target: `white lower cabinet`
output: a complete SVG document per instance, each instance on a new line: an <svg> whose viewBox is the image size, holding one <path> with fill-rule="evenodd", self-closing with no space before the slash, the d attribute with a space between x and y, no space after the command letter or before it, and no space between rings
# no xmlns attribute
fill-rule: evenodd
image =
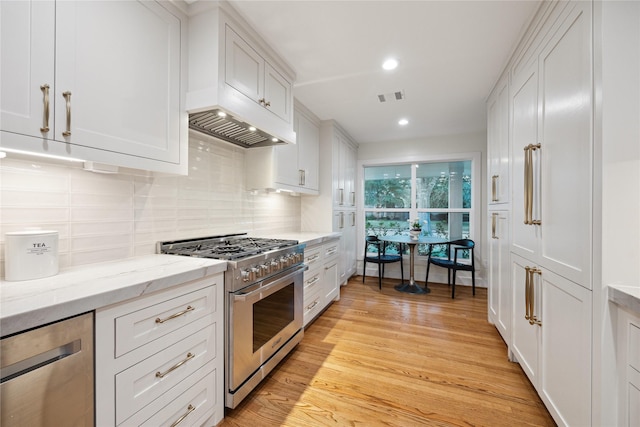
<svg viewBox="0 0 640 427"><path fill-rule="evenodd" d="M512 281L514 294L512 351L541 397L547 408L559 425L576 426L591 425L591 411L589 410L591 401L591 293L588 289L576 284L517 255L512 254Z"/></svg>
<svg viewBox="0 0 640 427"><path fill-rule="evenodd" d="M162 291L96 310L96 359L96 425L137 426L141 425L156 426L175 425L180 419L187 425L217 424L224 417L223 382L223 275L219 274L190 282Z"/></svg>
<svg viewBox="0 0 640 427"><path fill-rule="evenodd" d="M304 306L303 323L305 327L308 324L333 301L339 299L340 295L339 291L340 287L338 269L338 264L340 249L340 239L334 239L327 242L310 246L305 249L305 263L309 268L304 274Z"/></svg>
<svg viewBox="0 0 640 427"><path fill-rule="evenodd" d="M616 346L618 373L618 425L628 427L640 426L640 316L617 306L616 313Z"/></svg>

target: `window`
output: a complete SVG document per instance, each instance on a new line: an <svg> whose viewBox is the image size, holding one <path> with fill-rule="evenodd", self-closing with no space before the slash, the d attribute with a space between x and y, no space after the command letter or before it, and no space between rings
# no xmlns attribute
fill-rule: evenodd
<svg viewBox="0 0 640 427"><path fill-rule="evenodd" d="M407 234L410 227L409 220L417 218L422 224L422 234L450 239L471 238L474 213L472 160L464 160L369 166L364 166L364 197L365 235L384 235ZM434 246L435 256L446 256L445 246ZM418 254L426 256L427 246L418 245Z"/></svg>

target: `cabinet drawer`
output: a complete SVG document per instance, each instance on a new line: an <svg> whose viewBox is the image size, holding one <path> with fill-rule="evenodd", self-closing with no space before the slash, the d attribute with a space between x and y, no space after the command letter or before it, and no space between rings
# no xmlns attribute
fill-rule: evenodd
<svg viewBox="0 0 640 427"><path fill-rule="evenodd" d="M640 372L640 326L630 323L629 326L629 342L628 355L629 365L635 369Z"/></svg>
<svg viewBox="0 0 640 427"><path fill-rule="evenodd" d="M321 302L322 302L322 290L319 286L315 291L305 296L304 300L303 315L305 322L314 316L319 311L322 306Z"/></svg>
<svg viewBox="0 0 640 427"><path fill-rule="evenodd" d="M214 325L211 325L194 333L186 338L127 369L117 374L115 378L116 396L116 424L121 423L136 412L175 386L215 357L216 350L215 346L216 342Z"/></svg>
<svg viewBox="0 0 640 427"><path fill-rule="evenodd" d="M311 272L307 271L304 275L304 288L303 295L307 295L312 293L320 287L320 283L322 279L322 269L317 269Z"/></svg>
<svg viewBox="0 0 640 427"><path fill-rule="evenodd" d="M215 311L216 304L215 285L170 299L164 301L115 318L115 357L118 357L184 326Z"/></svg>
<svg viewBox="0 0 640 427"><path fill-rule="evenodd" d="M120 426L145 426L152 427L173 425L184 415L183 421L179 425L189 426L194 425L201 425L214 414L217 398L215 386L218 382L216 377L218 374L211 362L157 399L130 418L123 422ZM190 411L190 404L194 409Z"/></svg>
<svg viewBox="0 0 640 427"><path fill-rule="evenodd" d="M337 256L339 252L339 241L334 241L336 242L331 242L324 245L324 255L325 259L330 257Z"/></svg>
<svg viewBox="0 0 640 427"><path fill-rule="evenodd" d="M305 258L304 260L305 264L309 266L309 270L313 268L321 262L322 258L322 246L315 246L310 248L305 249Z"/></svg>

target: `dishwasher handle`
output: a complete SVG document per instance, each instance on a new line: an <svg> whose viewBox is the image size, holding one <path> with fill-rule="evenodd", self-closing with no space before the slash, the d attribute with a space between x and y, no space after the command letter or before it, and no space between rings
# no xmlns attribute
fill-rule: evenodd
<svg viewBox="0 0 640 427"><path fill-rule="evenodd" d="M0 368L0 384L13 379L50 364L69 356L73 355L81 350L81 340L77 339L69 343L19 361L10 365Z"/></svg>

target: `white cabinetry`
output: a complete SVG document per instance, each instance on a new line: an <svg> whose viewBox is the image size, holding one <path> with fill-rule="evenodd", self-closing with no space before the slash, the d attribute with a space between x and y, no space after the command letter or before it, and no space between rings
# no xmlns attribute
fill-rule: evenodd
<svg viewBox="0 0 640 427"><path fill-rule="evenodd" d="M339 243L339 239L333 239L326 242L306 247L305 250L305 264L310 267L304 274L304 323L305 327L309 323L333 301L339 299L340 295L339 289L340 285L338 274L338 261L340 252Z"/></svg>
<svg viewBox="0 0 640 427"><path fill-rule="evenodd" d="M617 315L616 327L617 331L616 341L617 363L619 368L618 373L619 390L618 391L619 421L618 425L631 427L640 425L640 318L636 313L626 310L621 307L617 307L616 311Z"/></svg>
<svg viewBox="0 0 640 427"><path fill-rule="evenodd" d="M189 87L186 100L186 109L191 113L220 109L225 111L239 121L247 123L286 142L296 142L296 137L293 127L293 83L295 79L295 73L245 20L227 2L203 2L198 13L189 17Z"/></svg>
<svg viewBox="0 0 640 427"><path fill-rule="evenodd" d="M287 122L291 121L292 82L284 76L236 32L230 26L225 27L225 83L244 95L251 101L266 109Z"/></svg>
<svg viewBox="0 0 640 427"><path fill-rule="evenodd" d="M509 160L510 156L509 149L509 95L508 74L506 74L500 79L489 98L487 104L488 123L487 128L487 141L488 173L490 193L490 205L509 202L510 192Z"/></svg>
<svg viewBox="0 0 640 427"><path fill-rule="evenodd" d="M333 120L320 122L320 152L319 195L315 197L306 197L302 199L302 231L328 231L341 232L339 271L339 280L342 285L356 272L356 229L357 219L355 197L355 181L357 158L357 145L349 135Z"/></svg>
<svg viewBox="0 0 640 427"><path fill-rule="evenodd" d="M89 2L77 1L39 2L1 2L2 35L1 80L2 89L1 114L1 145L5 148L44 154L66 156L127 167L186 174L187 166L187 125L183 105L185 55L181 54L186 42L186 27L181 14L171 4L139 1L125 2Z"/></svg>
<svg viewBox="0 0 640 427"><path fill-rule="evenodd" d="M96 425L169 425L184 416L189 425L200 425L208 421L214 426L224 417L223 408L223 278L221 273L145 296L96 310L96 349Z"/></svg>
<svg viewBox="0 0 640 427"><path fill-rule="evenodd" d="M306 194L318 195L319 185L318 181L319 161L319 121L316 116L299 103L296 103L294 118L294 128L296 132L297 143L269 147L253 148L245 153L246 171L246 185L248 189L284 190Z"/></svg>
<svg viewBox="0 0 640 427"><path fill-rule="evenodd" d="M492 191L489 209L490 225L500 237L505 236L508 245L491 238L490 249L489 317L505 339L511 352L529 378L557 423L561 425L591 425L591 405L592 349L592 275L593 137L592 133L593 89L592 3L576 1L543 3L516 51L505 75L498 82L488 101L488 184ZM501 158L510 158L506 184L501 178L505 173ZM504 146L505 134L509 144ZM504 117L511 117L505 125Z"/></svg>
<svg viewBox="0 0 640 427"><path fill-rule="evenodd" d="M489 244L489 284L488 295L489 321L496 326L507 346L511 345L511 321L512 313L511 306L513 298L511 286L510 267L510 212L505 210L489 212L490 219L488 240Z"/></svg>

